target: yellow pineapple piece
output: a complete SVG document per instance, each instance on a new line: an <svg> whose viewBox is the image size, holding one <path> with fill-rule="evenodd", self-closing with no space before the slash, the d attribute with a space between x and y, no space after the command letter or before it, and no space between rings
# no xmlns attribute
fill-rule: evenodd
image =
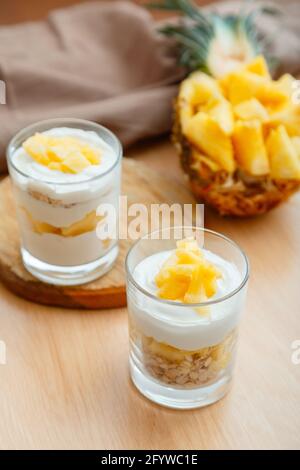
<svg viewBox="0 0 300 470"><path fill-rule="evenodd" d="M296 151L297 155L300 161L300 137L296 136L298 137L292 137L291 140L294 147Z"/></svg>
<svg viewBox="0 0 300 470"><path fill-rule="evenodd" d="M185 133L186 137L198 148L211 158L224 169L230 173L234 171L236 167L233 154L233 149L230 137L226 135L219 125L216 120L204 113L198 112L189 122L186 128Z"/></svg>
<svg viewBox="0 0 300 470"><path fill-rule="evenodd" d="M75 151L75 152L70 153L63 161L61 165L62 166L62 170L67 173L75 173L75 174L80 172L89 166L91 166L91 164L79 151Z"/></svg>
<svg viewBox="0 0 300 470"><path fill-rule="evenodd" d="M266 64L265 58L261 55L260 55L256 57L243 68L248 71L257 75L265 77L269 79L271 79L267 63Z"/></svg>
<svg viewBox="0 0 300 470"><path fill-rule="evenodd" d="M196 252L197 254L202 255L201 250L195 238L191 237L189 237L182 240L177 241L177 243L176 245L178 249L183 249L188 250L192 252Z"/></svg>
<svg viewBox="0 0 300 470"><path fill-rule="evenodd" d="M176 250L176 254L177 262L183 265L195 264L200 262L202 259L202 253L200 253L194 252L190 250L182 248L177 248Z"/></svg>
<svg viewBox="0 0 300 470"><path fill-rule="evenodd" d="M22 209L26 215L33 231L34 232L40 234L46 233L53 234L59 234L59 228L57 228L47 223L39 221L34 219L31 214L26 208L22 207Z"/></svg>
<svg viewBox="0 0 300 470"><path fill-rule="evenodd" d="M226 135L232 134L234 126L234 120L232 108L231 104L224 98L216 100L216 99L211 100L203 109L209 116L216 120L220 127Z"/></svg>
<svg viewBox="0 0 300 470"><path fill-rule="evenodd" d="M29 154L34 160L43 165L47 165L51 162L47 154L47 136L38 133L33 136L28 138L23 144L23 147L27 154Z"/></svg>
<svg viewBox="0 0 300 470"><path fill-rule="evenodd" d="M80 172L88 166L92 165L98 165L101 160L101 151L89 145L85 142L73 137L55 137L38 133L27 139L23 144L24 150L36 161L52 170L61 171L67 173L76 173Z"/></svg>
<svg viewBox="0 0 300 470"><path fill-rule="evenodd" d="M216 281L221 275L218 269L204 258L203 253L199 247L196 240L190 238L177 242L177 248L170 258L162 267L155 279L158 289L158 296L164 299L180 301L184 303L200 303L205 301L216 293L217 285ZM201 307L199 311L203 315L208 313L208 309Z"/></svg>
<svg viewBox="0 0 300 470"><path fill-rule="evenodd" d="M204 105L211 99L214 97L222 98L222 91L216 80L201 72L194 72L185 80L181 84L178 98L180 123L183 131L184 132L189 121L199 110Z"/></svg>
<svg viewBox="0 0 300 470"><path fill-rule="evenodd" d="M300 136L300 106L290 104L282 110L278 112L272 114L269 121L267 125L268 128L276 129L279 125L284 125L287 131L290 136Z"/></svg>
<svg viewBox="0 0 300 470"><path fill-rule="evenodd" d="M271 177L275 179L289 179L300 180L300 162L295 148L292 141L283 125L281 125L276 130L272 130L266 144L270 161L271 173Z"/></svg>
<svg viewBox="0 0 300 470"><path fill-rule="evenodd" d="M96 216L96 211L91 211L91 212L87 214L84 218L79 221L74 223L71 225L67 227L61 228L61 235L65 237L72 237L80 235L84 233L90 232L95 230L98 223L99 222L105 217L101 216Z"/></svg>
<svg viewBox="0 0 300 470"><path fill-rule="evenodd" d="M202 72L193 72L189 77L193 83L194 89L194 93L192 99L192 103L197 105L204 104L209 100L214 97L215 98L222 98L222 90L217 80Z"/></svg>
<svg viewBox="0 0 300 470"><path fill-rule="evenodd" d="M177 301L182 301L183 298L186 291L188 287L188 280L183 279L179 279L171 278L169 280L165 281L163 285L160 287L159 292L159 296L161 299Z"/></svg>
<svg viewBox="0 0 300 470"><path fill-rule="evenodd" d="M146 346L152 354L157 355L161 357L166 359L171 362L180 362L185 359L184 358L186 354L186 351L178 349L174 347L161 342L156 341L152 338L148 338L144 341L146 342Z"/></svg>
<svg viewBox="0 0 300 470"><path fill-rule="evenodd" d="M270 170L268 158L264 142L262 127L261 123L256 120L252 121L237 121L233 135L233 141L236 159L240 167L252 175L263 175L268 174Z"/></svg>
<svg viewBox="0 0 300 470"><path fill-rule="evenodd" d="M59 228L44 222L34 221L33 222L33 227L35 232L39 234L46 234L44 233L53 234L59 234L60 232Z"/></svg>
<svg viewBox="0 0 300 470"><path fill-rule="evenodd" d="M249 99L251 100L244 101L240 103L234 107L234 112L237 118L243 120L249 121L250 120L258 120L262 122L267 122L269 118L269 115L266 109L256 98Z"/></svg>
<svg viewBox="0 0 300 470"><path fill-rule="evenodd" d="M86 159L92 164L94 165L98 165L100 162L100 151L97 149L92 148L88 146L84 146L81 148L81 152Z"/></svg>
<svg viewBox="0 0 300 470"><path fill-rule="evenodd" d="M283 74L277 81L277 83L280 89L281 89L291 100L295 91L294 84L298 82L297 81L292 75L288 74Z"/></svg>
<svg viewBox="0 0 300 470"><path fill-rule="evenodd" d="M48 168L52 170L61 171L62 173L63 169L61 163L54 161L53 161L48 164Z"/></svg>
<svg viewBox="0 0 300 470"><path fill-rule="evenodd" d="M234 72L229 76L226 83L227 89L227 95L230 102L234 105L236 105L244 101L252 99L253 97L257 99L266 107L272 107L281 106L287 103L288 99L285 93L281 89L276 82L269 80L265 77L260 76L244 70Z"/></svg>
<svg viewBox="0 0 300 470"><path fill-rule="evenodd" d="M45 222L39 221L34 219L30 213L24 208L23 209L31 224L33 231L39 234L43 234L47 233L50 234L54 234L65 237L72 237L95 230L98 223L102 221L105 217L101 216L97 216L95 211L88 213L83 219L79 221L74 223L67 227L56 227L52 225Z"/></svg>
<svg viewBox="0 0 300 470"><path fill-rule="evenodd" d="M170 275L170 278L189 280L192 276L194 271L194 267L192 263L188 264L184 264L182 263L178 260L179 261L176 265L166 268Z"/></svg>

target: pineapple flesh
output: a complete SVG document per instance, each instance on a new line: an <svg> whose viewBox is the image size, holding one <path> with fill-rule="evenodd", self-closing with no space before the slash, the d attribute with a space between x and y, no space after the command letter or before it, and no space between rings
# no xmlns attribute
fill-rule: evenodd
<svg viewBox="0 0 300 470"><path fill-rule="evenodd" d="M24 150L38 163L47 167L51 170L60 171L66 173L79 173L89 166L100 164L101 158L99 149L93 147L77 138L71 137L55 137L43 134L38 133L28 138L23 144Z"/></svg>
<svg viewBox="0 0 300 470"><path fill-rule="evenodd" d="M205 302L217 293L217 281L222 275L220 271L211 263L205 259L202 251L199 247L196 240L192 238L188 238L177 242L177 248L173 254L167 259L156 276L155 281L158 288L157 296L163 299L168 300L178 301L189 304L195 304ZM197 307L197 312L205 316L210 312L206 306Z"/></svg>
<svg viewBox="0 0 300 470"><path fill-rule="evenodd" d="M205 13L190 0L164 0L159 3L160 8L176 11L184 16L183 21L164 27L162 32L178 42L180 64L192 73L181 84L175 107L175 118L173 132L173 140L179 152L183 168L189 177L191 188L197 200L207 203L223 215L230 215L242 217L261 214L275 207L300 188L299 166L300 140L300 105L293 102L294 78L286 74L276 81L271 78L270 59L257 33L252 6L248 12L246 8L237 14L221 15L214 13ZM272 13L266 10L261 13Z"/></svg>

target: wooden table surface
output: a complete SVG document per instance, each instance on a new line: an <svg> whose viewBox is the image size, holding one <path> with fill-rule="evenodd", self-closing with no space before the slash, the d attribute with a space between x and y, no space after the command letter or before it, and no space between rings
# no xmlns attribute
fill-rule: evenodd
<svg viewBox="0 0 300 470"><path fill-rule="evenodd" d="M222 232L236 240L247 252L251 265L251 278L245 316L242 323L237 366L233 387L229 395L218 403L206 408L192 411L173 411L156 406L140 395L129 380L128 369L127 309L88 312L50 308L30 303L16 297L0 285L0 340L5 341L7 350L7 364L0 367L0 449L95 449L181 449L300 448L300 366L292 363L292 342L300 338L299 286L300 272L300 223L299 219L300 197L296 196L287 204L263 217L243 221L223 219L206 210L206 227ZM167 168L174 177L174 182L183 180L174 150L166 140L159 140L150 144L137 146L130 154L160 172ZM3 21L11 22L9 14ZM3 1L7 6L16 2Z"/></svg>

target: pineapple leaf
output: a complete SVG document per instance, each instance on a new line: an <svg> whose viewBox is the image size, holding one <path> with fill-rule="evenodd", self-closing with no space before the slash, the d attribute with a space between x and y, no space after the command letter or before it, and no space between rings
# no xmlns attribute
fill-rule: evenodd
<svg viewBox="0 0 300 470"><path fill-rule="evenodd" d="M255 0L245 1L244 6L238 14L225 15L202 12L200 7L190 0L163 0L149 7L177 12L183 15L183 20L175 25L166 26L161 29L162 33L175 39L179 46L179 62L189 70L199 69L206 70L215 77L220 77L225 71L235 67L252 59L256 54L263 53L266 57L266 61L271 61L266 52L265 44L256 27L255 21L258 14L278 15L279 10L275 8L262 6L246 11L246 4L255 3Z"/></svg>

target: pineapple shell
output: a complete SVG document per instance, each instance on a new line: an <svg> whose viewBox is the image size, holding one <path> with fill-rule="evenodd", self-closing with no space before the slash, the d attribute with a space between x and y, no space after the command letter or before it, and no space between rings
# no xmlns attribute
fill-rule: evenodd
<svg viewBox="0 0 300 470"><path fill-rule="evenodd" d="M207 204L217 210L221 215L243 217L253 216L265 213L287 199L300 188L300 181L286 180L276 180L272 179L268 176L250 176L237 169L231 174L224 170L214 171L203 161L199 162L196 168L193 153L193 145L183 135L179 118L180 104L177 99L174 106L175 112L175 116L173 128L172 139L179 153L183 170L188 176L191 189L197 201Z"/></svg>

